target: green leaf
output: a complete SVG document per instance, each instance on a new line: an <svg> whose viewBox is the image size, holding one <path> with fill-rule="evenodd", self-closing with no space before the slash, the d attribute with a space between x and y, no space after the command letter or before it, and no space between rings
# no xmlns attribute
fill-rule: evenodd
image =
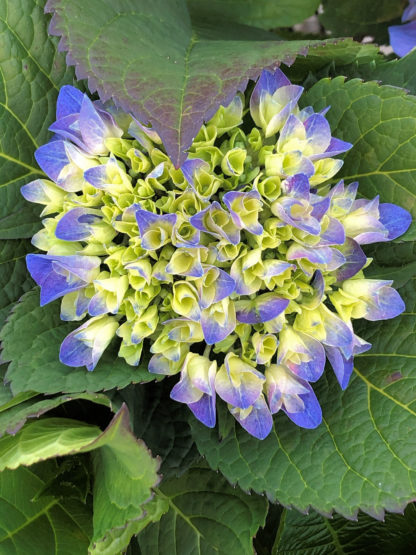
<svg viewBox="0 0 416 555"><path fill-rule="evenodd" d="M377 521L366 515L360 515L357 522L351 522L337 515L330 519L315 513L308 515L303 515L295 511L286 511L282 518L282 525L279 529L280 534L273 548L272 555L282 554L299 555L352 553L356 555L367 555L372 552L382 555L400 554L404 555L416 550L416 540L414 531L416 526L416 507L412 504L406 508L404 515L387 514L384 522Z"/></svg>
<svg viewBox="0 0 416 555"><path fill-rule="evenodd" d="M73 499L58 498L50 496L34 499L47 481L53 477L57 465L46 463L29 468L21 467L15 470L6 470L0 473L0 552L5 555L22 555L39 554L80 555L86 553L92 533L91 513L86 505Z"/></svg>
<svg viewBox="0 0 416 555"><path fill-rule="evenodd" d="M33 287L33 281L30 277L26 268L25 257L27 253L33 251L33 248L29 241L23 240L10 240L6 241L0 241L0 287L2 291L2 295L0 299L0 328L2 327L13 305L21 296L25 292L29 290Z"/></svg>
<svg viewBox="0 0 416 555"><path fill-rule="evenodd" d="M246 25L250 25L261 28L268 29L279 27L288 27L301 22L315 13L320 3L320 0L272 0L229 0L187 0L191 15L214 17L220 18Z"/></svg>
<svg viewBox="0 0 416 555"><path fill-rule="evenodd" d="M0 439L0 471L34 464L40 461L56 457L93 451L92 455L95 473L94 486L94 509L93 522L94 530L91 547L91 553L98 549L101 542L108 542L107 534L124 530L132 522L138 521L145 516L143 505L152 498L151 488L157 485L159 481L157 473L159 461L153 458L142 441L136 439L130 431L128 409L124 404L103 433L98 427L74 420L58 418L48 418L28 423L14 436L5 436ZM123 537L126 548L130 537Z"/></svg>
<svg viewBox="0 0 416 555"><path fill-rule="evenodd" d="M292 82L302 83L307 77L315 83L318 79L317 75L324 72L325 68L332 68L336 76L340 74L344 75L345 68L354 64L354 77L359 77L359 72L363 66L366 68L375 64L384 59L376 45L372 44L363 44L350 39L339 39L336 43L319 46L310 49L306 56L298 56L293 64L289 68L285 69L285 74L289 77ZM325 74L320 77L326 77L329 76Z"/></svg>
<svg viewBox="0 0 416 555"><path fill-rule="evenodd" d="M248 80L256 78L265 66L275 67L281 62L290 63L297 54L319 41L277 41L274 34L251 27L232 24L215 17L209 21L190 20L185 0L154 0L150 2L131 0L89 0L48 0L46 10L54 13L49 32L63 37L59 46L68 52L70 61L76 65L76 73L79 78L87 77L90 89L97 90L102 101L112 97L118 105L145 123L150 122L160 135L170 157L178 167L187 158L184 152L191 144L204 120L209 119L221 104L229 103L237 90L244 90Z"/></svg>
<svg viewBox="0 0 416 555"><path fill-rule="evenodd" d="M143 555L180 555L185 554L206 555L214 553L230 555L236 553L243 555L251 555L253 551L252 541L259 527L264 525L267 509L267 500L258 496L248 496L239 490L229 486L222 477L206 468L192 468L180 478L164 482L156 494L168 504L169 509L158 522L147 526L137 537Z"/></svg>
<svg viewBox="0 0 416 555"><path fill-rule="evenodd" d="M134 383L155 380L154 376L148 372L146 367L132 367L117 356L117 350L108 349L93 372L89 372L84 368L73 368L59 363L59 347L65 336L80 324L61 322L59 314L59 301L40 308L38 289L25 294L16 306L0 334L3 346L3 360L11 362L8 369L7 376L14 394L30 390L50 394L63 392L68 393L83 391L92 392L124 387L130 383Z"/></svg>
<svg viewBox="0 0 416 555"><path fill-rule="evenodd" d="M331 105L327 116L334 136L350 142L355 146L344 157L344 166L333 181L343 178L346 182L359 181L359 194L368 197L373 197L379 194L382 202L392 202L408 209L416 218L416 98L395 87L381 86L374 82L364 83L356 78L346 82L342 76L332 80L323 79L311 88L302 98L303 105L312 105L316 111Z"/></svg>
<svg viewBox="0 0 416 555"><path fill-rule="evenodd" d="M348 387L343 393L329 368L314 387L323 410L323 422L316 430L308 430L297 427L283 414L276 415L274 431L263 441L254 439L238 426L232 424L231 432L221 441L216 430L209 430L195 420L191 421L197 447L213 469L219 469L232 484L236 483L245 491L265 492L270 499L306 512L310 506L326 516L334 510L347 517L354 517L359 509L377 518L383 518L384 510L395 512L402 510L416 495L416 438L414 432L416 424L416 279L412 278L400 291L406 303L406 312L393 320L374 323L365 322L355 326L356 332L374 345L371 350L355 358L356 368ZM231 415L226 414L220 418L232 419Z"/></svg>
<svg viewBox="0 0 416 555"><path fill-rule="evenodd" d="M0 437L6 434L16 434L22 427L28 419L34 418L38 418L47 412L65 403L75 400L87 400L110 407L111 405L110 400L104 394L94 394L82 393L74 395L64 395L50 398L46 398L31 392L28 400L28 393L21 393L12 399L16 404L9 406L0 407Z"/></svg>
<svg viewBox="0 0 416 555"><path fill-rule="evenodd" d="M320 20L324 27L334 35L343 36L353 36L361 39L366 35L371 35L378 41L388 42L387 26L394 24L399 23L401 16L404 9L407 4L407 0L379 0L377 3L372 0L348 0L348 2L340 2L337 0L322 0L323 12L320 16Z"/></svg>
<svg viewBox="0 0 416 555"><path fill-rule="evenodd" d="M359 77L365 80L378 80L385 84L393 85L399 87L409 90L412 94L416 94L416 74L414 70L416 62L416 51L412 50L409 54L402 58L375 64L368 64L361 66L354 76Z"/></svg>
<svg viewBox="0 0 416 555"><path fill-rule="evenodd" d="M412 277L416 275L416 243L412 242L394 243L380 244L366 248L366 254L373 258L373 262L365 271L366 276L373 279L381 279L394 280L394 287L399 288L406 284Z"/></svg>
<svg viewBox="0 0 416 555"><path fill-rule="evenodd" d="M169 510L169 503L163 498L157 495L145 506L145 516L139 520L128 523L126 528L114 529L107 533L105 539L95 546L95 548L91 555L110 555L119 554L124 549L132 537L138 533L151 523L159 521L163 514Z"/></svg>
<svg viewBox="0 0 416 555"><path fill-rule="evenodd" d="M34 152L36 148L46 142L49 135L48 127L54 119L56 100L59 88L64 84L73 83L73 69L66 67L65 56L56 52L57 41L47 35L47 21L43 13L45 0L7 0L0 3L0 118L2 132L0 142L0 239L13 239L29 237L40 227L39 209L32 204L26 202L20 194L20 187L26 183L43 175L39 169L34 158Z"/></svg>
<svg viewBox="0 0 416 555"><path fill-rule="evenodd" d="M154 455L158 455L162 461L160 470L164 478L180 475L184 473L199 455L195 445L188 418L194 418L186 405L170 400L169 393L173 386L173 381L166 379L159 383L153 383L127 387L119 392L119 396L128 404L133 430L136 436L142 438L149 447Z"/></svg>

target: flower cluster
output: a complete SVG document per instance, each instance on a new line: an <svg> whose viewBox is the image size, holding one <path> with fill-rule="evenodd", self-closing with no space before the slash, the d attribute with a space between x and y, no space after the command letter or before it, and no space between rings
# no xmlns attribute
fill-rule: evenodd
<svg viewBox="0 0 416 555"><path fill-rule="evenodd" d="M402 25L395 25L389 27L390 44L396 54L401 57L409 53L416 45L416 0L409 0L409 4L402 14Z"/></svg>
<svg viewBox="0 0 416 555"><path fill-rule="evenodd" d="M153 374L180 375L170 397L188 405L196 417L210 428L216 424L216 395L226 402L232 415L252 435L262 440L272 429L272 415L281 410L297 425L311 429L321 422L321 410L311 384L321 378L327 358L342 388L347 386L352 370L353 356L370 348L369 344L354 334L352 321L357 318L376 320L395 317L405 308L391 281L365 279L362 270L369 262L360 245L395 239L410 226L410 214L397 206L357 197L357 183L328 185L343 163L335 157L353 146L332 136L324 110L317 113L310 107L297 107L303 88L292 84L279 69L263 72L254 89L246 109L244 96L239 94L199 130L182 168L176 168L166 154L158 134L129 116L89 98L73 87L64 86L59 94L53 140L36 151L36 159L50 180L39 179L21 188L26 199L43 205L43 229L33 237L33 245L47 254L29 254L27 260L28 269L41 290L41 305L60 298L62 320L87 320L63 340L59 360L70 366L85 366L91 371L115 335L120 339L119 355L132 365L139 365L143 348L153 353L147 369Z"/></svg>

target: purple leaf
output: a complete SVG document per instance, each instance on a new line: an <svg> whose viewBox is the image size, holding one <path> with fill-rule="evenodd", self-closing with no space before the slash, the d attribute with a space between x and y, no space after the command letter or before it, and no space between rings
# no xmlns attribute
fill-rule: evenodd
<svg viewBox="0 0 416 555"><path fill-rule="evenodd" d="M321 41L278 41L274 35L265 31L218 20L215 26L191 21L185 0L170 2L159 0L140 3L140 10L136 0L89 0L48 0L45 10L53 15L49 33L62 37L59 48L68 52L67 63L75 66L78 79L87 78L91 91L97 90L102 101L113 98L119 106L145 124L150 123L163 140L169 155L178 168L186 158L185 153L204 120L210 119L221 104L226 106L232 100L237 90L244 90L249 79L255 79L265 67L275 68L282 62L290 64L299 53L305 54L308 47ZM131 48L131 37L136 47Z"/></svg>

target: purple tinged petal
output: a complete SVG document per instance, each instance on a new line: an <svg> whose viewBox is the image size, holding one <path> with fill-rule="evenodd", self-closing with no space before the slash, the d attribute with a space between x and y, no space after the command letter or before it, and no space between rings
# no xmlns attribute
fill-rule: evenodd
<svg viewBox="0 0 416 555"><path fill-rule="evenodd" d="M332 367L336 377L342 389L345 390L348 385L351 376L353 371L353 359L352 355L349 359L346 359L339 349L335 347L326 346L325 348L328 360Z"/></svg>
<svg viewBox="0 0 416 555"><path fill-rule="evenodd" d="M308 118L304 123L306 131L306 136L315 153L325 151L329 147L331 139L331 132L329 124L325 117L321 114L315 113Z"/></svg>
<svg viewBox="0 0 416 555"><path fill-rule="evenodd" d="M87 96L84 96L81 107L79 118L79 126L83 141L90 152L96 154L105 154L109 151L104 145L104 140L106 137L107 128L103 120L91 101Z"/></svg>
<svg viewBox="0 0 416 555"><path fill-rule="evenodd" d="M283 181L282 185L282 189L287 195L306 200L309 200L310 190L310 186L309 181L307 175L300 173L289 177Z"/></svg>
<svg viewBox="0 0 416 555"><path fill-rule="evenodd" d="M273 426L273 419L263 395L261 395L252 406L251 410L246 417L245 412L238 408L229 407L230 412L243 428L251 435L260 440L265 439L269 434Z"/></svg>
<svg viewBox="0 0 416 555"><path fill-rule="evenodd" d="M289 300L279 297L272 293L267 293L250 300L240 300L235 302L237 321L248 324L255 324L267 322L275 318L285 311L289 303Z"/></svg>
<svg viewBox="0 0 416 555"><path fill-rule="evenodd" d="M64 85L60 89L57 101L56 116L58 120L72 114L79 114L84 95L81 91L74 87L69 85Z"/></svg>
<svg viewBox="0 0 416 555"><path fill-rule="evenodd" d="M118 322L112 317L105 316L103 317L93 318L89 320L68 335L61 344L59 358L62 363L72 367L86 366L88 371L92 371L97 364L103 353L113 338L118 327Z"/></svg>
<svg viewBox="0 0 416 555"><path fill-rule="evenodd" d="M98 274L99 268L101 261L99 257L73 255L69 256L60 256L33 254L29 254L26 258L27 267L34 281L41 287L40 304L42 306L66 294L84 287L94 279Z"/></svg>
<svg viewBox="0 0 416 555"><path fill-rule="evenodd" d="M271 95L279 88L283 86L287 86L292 85L290 81L282 71L279 67L274 72L267 70L263 70L261 74L253 91L252 96L254 102L259 101L259 96L263 93L267 93Z"/></svg>
<svg viewBox="0 0 416 555"><path fill-rule="evenodd" d="M55 236L59 239L67 241L80 241L90 237L92 229L91 225L98 223L102 220L102 215L97 214L97 210L93 210L81 207L70 209L58 222L55 231Z"/></svg>
<svg viewBox="0 0 416 555"><path fill-rule="evenodd" d="M321 343L309 335L302 332L293 330L290 326L286 326L279 335L279 340L278 363L284 364L295 374L300 378L310 382L315 382L320 378L324 370L325 364L325 351Z"/></svg>
<svg viewBox="0 0 416 555"><path fill-rule="evenodd" d="M338 316L333 313L325 306L321 304L320 309L321 315L323 319L326 335L325 339L321 341L326 345L334 347L339 347L346 358L350 358L353 352L353 346L354 340L353 333L348 325Z"/></svg>
<svg viewBox="0 0 416 555"><path fill-rule="evenodd" d="M89 183L95 187L99 189L105 189L108 184L109 180L107 173L106 165L99 165L89 169L84 172L84 179Z"/></svg>
<svg viewBox="0 0 416 555"><path fill-rule="evenodd" d="M180 370L181 366L180 362L176 361L172 361L161 354L154 354L151 358L148 365L148 370L150 373L166 375L173 375L177 374Z"/></svg>
<svg viewBox="0 0 416 555"><path fill-rule="evenodd" d="M345 258L345 262L342 266L335 270L334 274L338 282L341 282L354 276L364 267L367 261L367 257L357 242L350 238L347 238L344 245L341 250Z"/></svg>
<svg viewBox="0 0 416 555"><path fill-rule="evenodd" d="M322 411L320 405L312 388L309 383L303 380L300 380L303 386L308 389L308 392L299 395L304 404L304 410L300 412L290 412L284 405L282 408L289 418L298 426L309 429L313 429L319 426L322 421Z"/></svg>
<svg viewBox="0 0 416 555"><path fill-rule="evenodd" d="M225 401L233 406L243 409L247 409L256 402L262 392L265 376L243 361L236 354L230 353L225 356L224 364L218 371L215 378L215 389L219 396Z"/></svg>
<svg viewBox="0 0 416 555"><path fill-rule="evenodd" d="M390 43L392 47L394 52L400 57L402 57L409 53L416 45L416 20L411 22L403 25L390 26L388 29L390 38Z"/></svg>
<svg viewBox="0 0 416 555"><path fill-rule="evenodd" d="M225 298L224 300L212 305L208 308L201 311L200 322L204 335L205 341L208 345L212 345L223 340L232 333L236 325L236 319L234 303Z"/></svg>
<svg viewBox="0 0 416 555"><path fill-rule="evenodd" d="M211 305L221 301L233 293L236 285L234 279L225 271L214 266L207 265L205 268L205 273L197 288L200 299L200 305L202 309L206 309ZM208 272L214 272L216 275L215 281L211 284L207 285L204 279L207 275ZM212 294L211 288L215 288Z"/></svg>
<svg viewBox="0 0 416 555"><path fill-rule="evenodd" d="M296 270L296 265L283 261L274 259L270 260L263 261L263 265L264 271L262 275L261 274L262 279L266 279L274 277L280 275L289 269Z"/></svg>
<svg viewBox="0 0 416 555"><path fill-rule="evenodd" d="M321 233L319 245L322 246L342 245L345 243L346 239L345 231L343 226L338 220L334 218L328 217L329 221L328 225L324 232Z"/></svg>
<svg viewBox="0 0 416 555"><path fill-rule="evenodd" d="M204 394L199 401L192 403L188 404L188 406L196 418L200 421L206 426L210 428L215 427L216 421L216 398L215 394L211 396L211 395Z"/></svg>
<svg viewBox="0 0 416 555"><path fill-rule="evenodd" d="M368 305L368 309L365 317L367 320L374 321L389 319L394 318L402 313L406 309L405 304L400 295L396 290L389 286L384 286L378 290L377 297L374 302Z"/></svg>
<svg viewBox="0 0 416 555"><path fill-rule="evenodd" d="M313 207L311 215L319 221L321 221L322 217L325 215L329 208L330 204L330 200L327 196L323 198L317 195L311 195L311 206Z"/></svg>
<svg viewBox="0 0 416 555"><path fill-rule="evenodd" d="M38 148L35 152L35 157L37 162L40 167L46 174L49 178L56 182L61 171L69 162L65 145L65 141L58 140L56 141L52 141Z"/></svg>
<svg viewBox="0 0 416 555"><path fill-rule="evenodd" d="M194 175L198 170L202 168L209 169L209 164L205 161L201 159L196 158L194 159L187 159L180 168L185 178L192 187L194 184Z"/></svg>
<svg viewBox="0 0 416 555"><path fill-rule="evenodd" d="M379 204L379 217L380 221L388 231L388 236L383 240L393 240L405 233L409 227L412 221L412 216L408 211L401 207L394 204L386 203Z"/></svg>
<svg viewBox="0 0 416 555"><path fill-rule="evenodd" d="M311 155L310 158L311 160L316 161L326 158L332 158L339 155L344 153L352 148L353 145L351 143L343 141L339 139L332 137L329 145L325 152Z"/></svg>
<svg viewBox="0 0 416 555"><path fill-rule="evenodd" d="M55 121L49 128L49 130L64 138L69 140L76 144L81 148L85 148L80 134L79 127L79 114L72 114Z"/></svg>

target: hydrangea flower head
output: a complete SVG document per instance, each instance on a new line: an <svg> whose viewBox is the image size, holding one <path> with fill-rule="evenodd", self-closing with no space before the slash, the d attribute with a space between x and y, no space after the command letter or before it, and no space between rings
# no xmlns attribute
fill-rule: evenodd
<svg viewBox="0 0 416 555"><path fill-rule="evenodd" d="M82 323L62 341L59 360L72 367L84 366L92 372L110 342L119 342L119 355L130 365L140 365L143 352L150 352L149 373L177 377L170 397L188 405L194 416L210 428L216 425L216 401L225 402L232 416L251 434L261 440L270 433L275 413L284 412L298 427L315 428L323 418L312 384L320 379L328 359L342 388L348 387L354 357L372 346L354 334L353 321L358 318L373 320L392 318L404 310L403 302L389 281L366 279L362 269L369 263L361 245L395 239L410 226L410 213L397 206L357 197L357 183L328 185L343 163L337 156L349 150L352 145L332 136L325 110L316 114L310 106L301 110L297 104L303 90L279 71L263 71L248 101L240 93L199 130L182 168L175 168L156 133L129 116L89 98L73 87L64 86L59 94L53 141L37 149L37 161L49 179L39 179L21 188L26 199L43 205L43 229L34 236L33 244L46 254L27 255L28 270L41 289L41 305L61 298L61 318Z"/></svg>

